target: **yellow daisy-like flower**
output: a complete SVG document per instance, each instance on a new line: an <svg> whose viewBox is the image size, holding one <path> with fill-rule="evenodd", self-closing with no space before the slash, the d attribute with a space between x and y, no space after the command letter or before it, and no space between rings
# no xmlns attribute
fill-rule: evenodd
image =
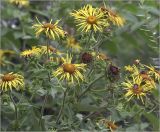
<svg viewBox="0 0 160 132"><path fill-rule="evenodd" d="M17 90L23 89L24 85L24 77L23 76L16 73L10 72L11 73L4 74L0 74L0 87L2 91L6 91L14 89L13 88Z"/></svg>
<svg viewBox="0 0 160 132"><path fill-rule="evenodd" d="M123 18L115 12L110 9L108 9L104 7L102 7L101 10L105 15L107 19L108 21L108 19L115 25L119 26L123 26L125 22L124 18Z"/></svg>
<svg viewBox="0 0 160 132"><path fill-rule="evenodd" d="M68 36L67 39L67 47L75 49L76 51L80 51L82 48L73 36Z"/></svg>
<svg viewBox="0 0 160 132"><path fill-rule="evenodd" d="M109 60L109 56L108 58L107 55L103 53L98 53L97 57L95 57L99 60Z"/></svg>
<svg viewBox="0 0 160 132"><path fill-rule="evenodd" d="M125 71L127 71L131 73L131 75L137 76L141 73L140 72L137 66L135 65L131 65L133 66L129 65L124 67Z"/></svg>
<svg viewBox="0 0 160 132"><path fill-rule="evenodd" d="M59 20L58 20L54 23L52 23L52 18L51 21L49 23L45 23L43 24L39 22L38 18L36 18L38 22L38 24L34 24L32 27L35 29L36 33L36 37L38 37L41 33L45 33L45 35L51 39L54 39L55 41L55 39L60 37L64 37L64 30L63 32L62 27L58 26Z"/></svg>
<svg viewBox="0 0 160 132"><path fill-rule="evenodd" d="M9 0L9 2L18 6L28 6L29 4L29 0Z"/></svg>
<svg viewBox="0 0 160 132"><path fill-rule="evenodd" d="M132 72L134 72L134 68L131 66L129 65L124 67L125 71Z"/></svg>
<svg viewBox="0 0 160 132"><path fill-rule="evenodd" d="M104 125L108 128L109 128L111 132L114 132L118 127L115 123L115 121L113 121L105 119L101 119L99 122L99 123Z"/></svg>
<svg viewBox="0 0 160 132"><path fill-rule="evenodd" d="M62 55L63 53L58 50L54 47L53 46L49 46L48 48L49 54L53 54ZM42 46L40 47L41 51L41 54L47 54L47 46Z"/></svg>
<svg viewBox="0 0 160 132"><path fill-rule="evenodd" d="M150 92L151 89L155 87L153 85L151 82L150 84L148 80L147 82L142 80L144 79L140 76L137 76L136 79L133 75L132 77L132 80L127 79L125 83L124 81L122 84L124 86L124 90L125 88L127 92L125 95L126 98L128 98L128 102L133 96L136 96L139 100L140 98L143 103L144 103L143 98L143 96L146 96L148 92Z"/></svg>
<svg viewBox="0 0 160 132"><path fill-rule="evenodd" d="M5 56L15 54L15 52L11 50L6 50L0 49L0 65L4 66L6 64L5 60L7 57Z"/></svg>
<svg viewBox="0 0 160 132"><path fill-rule="evenodd" d="M155 78L155 80L156 80L160 81L160 71L156 70L154 66L150 66L144 65L147 69L148 68L149 71L148 72L149 75Z"/></svg>
<svg viewBox="0 0 160 132"><path fill-rule="evenodd" d="M62 80L67 80L69 82L73 83L75 79L76 80L77 80L79 84L80 79L82 82L84 79L84 77L80 71L83 71L81 72L85 71L85 68L86 64L72 64L72 57L67 54L66 59L62 58L63 62L63 63L57 70L53 72L53 76L56 77L58 77L59 75L61 81Z"/></svg>
<svg viewBox="0 0 160 132"><path fill-rule="evenodd" d="M71 14L75 19L76 23L78 23L77 25L82 32L85 31L85 32L89 32L90 30L94 30L95 32L98 31L102 32L104 28L109 26L109 24L104 17L104 13L102 12L101 11L99 8L94 8L90 5L87 5L82 8L76 11L76 10L72 13Z"/></svg>
<svg viewBox="0 0 160 132"><path fill-rule="evenodd" d="M23 52L22 51L20 55L24 57L28 57L39 56L41 52L41 49L34 46L34 47L31 48L33 49L25 50Z"/></svg>

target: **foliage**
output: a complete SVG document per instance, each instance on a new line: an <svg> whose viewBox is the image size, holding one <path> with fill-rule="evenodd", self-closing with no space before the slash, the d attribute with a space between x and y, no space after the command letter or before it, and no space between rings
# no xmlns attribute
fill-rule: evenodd
<svg viewBox="0 0 160 132"><path fill-rule="evenodd" d="M85 0L73 1L40 1L30 1L28 6L24 6L16 5L7 1L2 1L1 10L1 47L3 56L0 61L2 74L11 72L18 73L24 76L25 86L23 90L18 91L14 90L5 92L1 87L1 131L83 131L159 131L159 76L160 74L159 69L150 69L153 65L157 66L154 60L158 57L159 47L158 49L159 20L160 12L158 7L160 6L158 1L144 0L134 1L130 0L126 1L112 1L108 0L100 1L89 1ZM106 28L105 27L103 32L82 32L78 30L73 16L69 15L73 10L77 10L87 5L89 4L100 9L105 6L109 9L115 10L119 15L125 19L124 25L119 27L113 24ZM134 73L127 72L124 66L137 67L138 74L142 75L141 71L147 71L147 75L152 79L156 88L147 90L147 95L144 99L144 103L140 100L136 98L130 100L125 96L126 92L123 83L132 76L137 77ZM40 36L36 38L33 25L37 23L36 16L41 23L60 20L59 24L64 30L64 36L59 34L59 38L51 39L44 34L40 34ZM79 71L85 79L81 79L81 75L75 75L74 78L80 81L70 82L67 79L61 80L54 73L60 66L64 67L66 57L66 53L72 56L72 62L66 62L74 65ZM21 54L26 50L33 50L33 46L39 49L34 51L26 57ZM46 46L45 52L42 52L42 46ZM71 72L75 69L65 69ZM137 62L137 58L142 61ZM80 64L78 69L76 64ZM1 82L4 80L1 76ZM143 83L147 83L146 79ZM69 76L66 73L66 78ZM74 43L70 45L66 44Z"/></svg>

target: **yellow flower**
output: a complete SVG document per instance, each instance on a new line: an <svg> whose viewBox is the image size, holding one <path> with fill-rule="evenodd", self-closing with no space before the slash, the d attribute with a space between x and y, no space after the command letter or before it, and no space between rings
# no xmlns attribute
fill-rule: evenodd
<svg viewBox="0 0 160 132"><path fill-rule="evenodd" d="M76 10L72 13L70 14L74 17L78 27L79 27L78 30L81 29L82 33L83 31L88 32L91 30L94 30L95 32L98 31L102 32L104 28L109 26L109 24L104 17L104 13L103 12L102 13L100 9L96 8L94 8L90 5L87 5L77 11Z"/></svg>
<svg viewBox="0 0 160 132"><path fill-rule="evenodd" d="M68 36L67 39L67 47L75 49L76 51L80 51L82 48L73 36Z"/></svg>
<svg viewBox="0 0 160 132"><path fill-rule="evenodd" d="M148 72L149 75L155 78L155 80L156 80L160 81L160 71L156 70L154 66L150 66L144 65L147 69L148 68L149 71Z"/></svg>
<svg viewBox="0 0 160 132"><path fill-rule="evenodd" d="M5 60L7 57L6 56L8 55L15 54L15 52L11 50L4 50L0 49L0 65L5 65L6 64Z"/></svg>
<svg viewBox="0 0 160 132"><path fill-rule="evenodd" d="M4 74L0 74L0 87L2 91L6 91L14 89L13 88L17 90L23 89L24 85L24 77L23 76L16 73L10 72L11 73Z"/></svg>
<svg viewBox="0 0 160 132"><path fill-rule="evenodd" d="M59 20L57 20L53 25L52 20L51 18L51 21L49 23L45 23L43 24L39 22L38 18L36 18L38 22L38 24L34 24L33 27L34 28L36 33L36 37L38 37L41 33L45 33L45 35L51 39L54 39L55 41L55 39L60 37L64 37L64 30L63 32L62 27L58 26Z"/></svg>
<svg viewBox="0 0 160 132"><path fill-rule="evenodd" d="M95 57L99 60L109 60L109 59L106 54L102 53L98 53L97 57Z"/></svg>
<svg viewBox="0 0 160 132"><path fill-rule="evenodd" d="M63 53L58 50L54 47L53 46L49 46L48 50L49 52L49 54L53 54L62 55ZM41 54L47 54L47 46L40 46L41 52Z"/></svg>
<svg viewBox="0 0 160 132"><path fill-rule="evenodd" d="M123 26L125 22L124 18L123 18L115 12L111 10L104 7L102 7L101 10L105 15L107 17L107 21L109 19L113 24L119 26Z"/></svg>
<svg viewBox="0 0 160 132"><path fill-rule="evenodd" d="M99 123L104 125L108 128L109 128L111 132L114 132L118 127L115 123L115 121L113 121L105 119L101 119L99 122Z"/></svg>
<svg viewBox="0 0 160 132"><path fill-rule="evenodd" d="M80 71L85 71L85 68L86 64L72 64L72 57L67 54L66 59L62 58L63 62L63 64L58 68L57 69L57 70L53 72L53 76L56 77L58 77L59 75L61 81L62 80L67 80L69 82L73 83L75 79L76 80L77 80L79 84L80 79L82 82L84 79L84 77Z"/></svg>
<svg viewBox="0 0 160 132"><path fill-rule="evenodd" d="M129 65L124 67L125 71L127 71L131 73L131 75L137 76L140 75L140 72L137 66L135 65L131 65L133 66Z"/></svg>
<svg viewBox="0 0 160 132"><path fill-rule="evenodd" d="M18 6L28 6L29 4L29 0L9 0L9 2Z"/></svg>
<svg viewBox="0 0 160 132"><path fill-rule="evenodd" d="M31 48L33 49L25 50L23 52L22 51L20 55L24 57L28 57L39 56L41 52L41 49L34 46L34 47Z"/></svg>
<svg viewBox="0 0 160 132"><path fill-rule="evenodd" d="M131 66L129 65L124 67L125 71L132 72L134 72L134 68Z"/></svg>
<svg viewBox="0 0 160 132"><path fill-rule="evenodd" d="M147 93L150 92L151 89L154 88L153 84L148 81L147 82L142 80L144 79L140 76L135 77L133 76L132 76L132 79L130 80L127 79L125 83L124 81L122 84L124 86L124 90L125 88L127 92L125 95L126 98L128 98L128 102L133 96L135 96L139 99L141 99L141 100L144 104L143 97L144 95L145 97Z"/></svg>

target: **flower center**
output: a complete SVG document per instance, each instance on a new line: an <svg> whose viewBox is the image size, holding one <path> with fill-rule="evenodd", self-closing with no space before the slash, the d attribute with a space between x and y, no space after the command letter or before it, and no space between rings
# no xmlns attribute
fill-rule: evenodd
<svg viewBox="0 0 160 132"><path fill-rule="evenodd" d="M111 65L110 66L110 70L112 74L117 75L119 74L119 68L115 66Z"/></svg>
<svg viewBox="0 0 160 132"><path fill-rule="evenodd" d="M56 53L57 50L55 50L57 49L51 46L49 46L49 50L54 53Z"/></svg>
<svg viewBox="0 0 160 132"><path fill-rule="evenodd" d="M2 77L2 81L12 81L15 77L15 76L10 74L6 74Z"/></svg>
<svg viewBox="0 0 160 132"><path fill-rule="evenodd" d="M107 121L108 127L111 127L111 129L115 130L119 127L110 121Z"/></svg>
<svg viewBox="0 0 160 132"><path fill-rule="evenodd" d="M85 63L90 63L93 59L92 55L89 53L83 53L82 56L82 62Z"/></svg>
<svg viewBox="0 0 160 132"><path fill-rule="evenodd" d="M139 94L143 91L142 90L139 86L138 84L134 84L133 87L133 93L138 94Z"/></svg>
<svg viewBox="0 0 160 132"><path fill-rule="evenodd" d="M69 72L67 73L73 74L74 73L76 69L74 65L72 64L63 64L63 68L64 72Z"/></svg>
<svg viewBox="0 0 160 132"><path fill-rule="evenodd" d="M87 23L92 24L96 24L97 20L95 16L89 16L87 19Z"/></svg>
<svg viewBox="0 0 160 132"><path fill-rule="evenodd" d="M44 25L43 23L43 28L47 28L52 29L55 27L53 24L49 23L45 23Z"/></svg>

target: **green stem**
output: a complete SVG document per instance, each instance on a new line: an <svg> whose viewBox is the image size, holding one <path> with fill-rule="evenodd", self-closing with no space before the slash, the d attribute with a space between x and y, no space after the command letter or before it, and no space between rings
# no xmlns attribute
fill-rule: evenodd
<svg viewBox="0 0 160 132"><path fill-rule="evenodd" d="M89 84L85 91L84 91L79 95L78 100L87 92L88 92L93 84L97 81L105 76L104 74L100 76L93 81Z"/></svg>
<svg viewBox="0 0 160 132"><path fill-rule="evenodd" d="M88 44L91 38L93 31L92 29L89 35L88 40L87 39L85 46L86 44L86 49L87 47L89 44Z"/></svg>
<svg viewBox="0 0 160 132"><path fill-rule="evenodd" d="M47 39L47 60L49 61L50 60L49 49L49 45L50 41L48 37ZM51 80L50 71L49 73L48 71L48 76L50 82Z"/></svg>
<svg viewBox="0 0 160 132"><path fill-rule="evenodd" d="M64 92L63 101L62 100L62 105L57 118L56 123L58 123L61 116L64 108L65 100L67 93L67 92L69 88L68 86Z"/></svg>
<svg viewBox="0 0 160 132"><path fill-rule="evenodd" d="M12 96L11 92L9 92L9 96L11 101L13 102L15 110L15 122L16 120L15 125L15 131L18 130L19 125L18 120L18 111L17 106Z"/></svg>
<svg viewBox="0 0 160 132"><path fill-rule="evenodd" d="M47 38L47 46L46 44L47 48L47 59L49 59L49 38Z"/></svg>
<svg viewBox="0 0 160 132"><path fill-rule="evenodd" d="M48 91L47 94L46 93L45 98L42 106L41 113L41 117L39 121L39 123L41 127L42 131L43 130L43 126L42 119L44 111L45 105L47 101L48 95Z"/></svg>

